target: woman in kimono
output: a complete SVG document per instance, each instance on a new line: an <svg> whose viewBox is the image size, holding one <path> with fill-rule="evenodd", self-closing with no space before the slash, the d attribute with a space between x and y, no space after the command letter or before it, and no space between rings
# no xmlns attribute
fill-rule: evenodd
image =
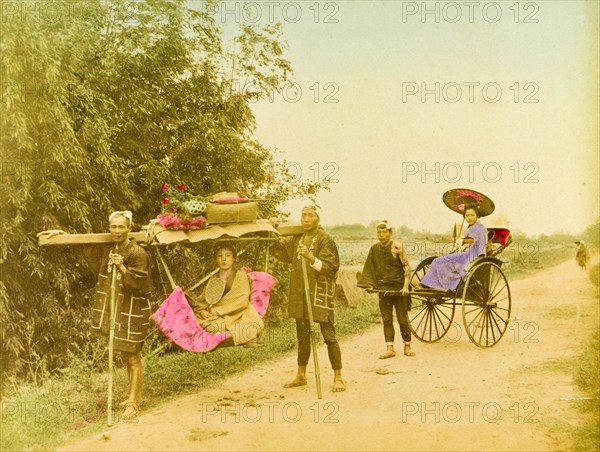
<svg viewBox="0 0 600 452"><path fill-rule="evenodd" d="M217 333L226 332L230 333L235 345L243 344L250 345L257 344L264 327L264 321L250 302L251 290L250 279L246 273L235 268L236 252L231 246L222 246L216 250L216 260L219 271L212 279L220 279L225 286L222 295L219 300L211 304L212 300L208 299L206 287L199 298L191 302L194 313L200 325L209 333ZM207 287L212 284L209 280Z"/></svg>
<svg viewBox="0 0 600 452"><path fill-rule="evenodd" d="M465 269L467 265L479 256L486 254L487 240L487 230L478 220L480 215L477 206L473 204L465 207L463 215L468 225L463 241L463 246L467 246L466 250L439 257L433 260L421 282L423 287L447 290L455 290L466 273Z"/></svg>

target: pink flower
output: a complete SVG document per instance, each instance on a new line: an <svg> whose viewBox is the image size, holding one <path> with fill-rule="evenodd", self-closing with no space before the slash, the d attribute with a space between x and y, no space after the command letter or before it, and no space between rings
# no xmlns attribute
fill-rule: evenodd
<svg viewBox="0 0 600 452"><path fill-rule="evenodd" d="M162 190L165 191L169 188L168 184L164 183L162 186Z"/></svg>
<svg viewBox="0 0 600 452"><path fill-rule="evenodd" d="M172 212L177 212L177 207L173 207L171 208Z"/></svg>
<svg viewBox="0 0 600 452"><path fill-rule="evenodd" d="M162 202L163 205L165 205L169 204L169 198L165 198L167 197L163 198L161 202Z"/></svg>
<svg viewBox="0 0 600 452"><path fill-rule="evenodd" d="M185 186L182 184L178 184L177 186L178 190L183 191L185 190Z"/></svg>

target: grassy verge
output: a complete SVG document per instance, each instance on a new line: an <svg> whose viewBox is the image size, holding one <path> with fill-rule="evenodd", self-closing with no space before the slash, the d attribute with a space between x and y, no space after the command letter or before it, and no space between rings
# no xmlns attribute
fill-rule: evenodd
<svg viewBox="0 0 600 452"><path fill-rule="evenodd" d="M575 373L574 374L574 381L583 393L591 399L587 400L582 400L578 402L578 408L582 415L583 423L574 433L574 440L577 446L577 450L582 451L598 450L598 446L600 443L600 336L597 330L588 342L586 347L578 359ZM592 281L596 286L600 286L600 264L596 264L590 270L590 277Z"/></svg>
<svg viewBox="0 0 600 452"><path fill-rule="evenodd" d="M107 376L93 371L86 357L74 356L71 366L59 376L51 378L42 386L22 386L10 397L1 402L2 414L0 427L2 431L0 450L48 450L69 442L98 433L106 428L106 394ZM296 343L294 321L288 320L281 326L268 328L265 332L264 346L255 348L235 347L224 347L208 353L196 353L180 351L145 358L144 381L145 402L144 409L152 408L178 396L189 394L215 384L227 377L246 371L258 363L270 361L294 350ZM364 303L355 308L341 307L336 310L336 328L340 338L356 334L371 326L379 316L377 304ZM121 366L114 377L115 402L125 399L126 374ZM119 420L116 411L113 419Z"/></svg>
<svg viewBox="0 0 600 452"><path fill-rule="evenodd" d="M599 361L600 351L600 338L597 331L591 338L587 346L578 359L574 379L576 384L589 400L581 400L576 402L582 417L582 423L573 433L573 438L578 451L586 451L597 450L600 440L600 365Z"/></svg>
<svg viewBox="0 0 600 452"><path fill-rule="evenodd" d="M513 251L509 248L498 257L510 260L510 265L506 268L505 273L509 281L514 280L522 279L540 270L549 268L571 259L573 260L573 265L576 265L574 258L574 252L572 248L563 246L547 248L541 248L534 246L536 244L532 244L528 247L517 247Z"/></svg>

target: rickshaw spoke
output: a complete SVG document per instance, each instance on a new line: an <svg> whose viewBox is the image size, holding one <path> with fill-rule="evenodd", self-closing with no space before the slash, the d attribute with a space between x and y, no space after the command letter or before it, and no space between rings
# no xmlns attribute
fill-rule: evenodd
<svg viewBox="0 0 600 452"><path fill-rule="evenodd" d="M491 312L490 315L491 320L493 321L499 333L501 333L503 332L503 328L499 325L495 317L494 318L495 313ZM495 336L494 337L494 341L496 341ZM502 320L504 319L499 319Z"/></svg>
<svg viewBox="0 0 600 452"><path fill-rule="evenodd" d="M473 291L474 295L478 295L479 292L479 295L478 300L481 302L485 302L485 288L480 282L473 278L472 280L475 284L475 286L469 288ZM469 289L468 287L467 290Z"/></svg>
<svg viewBox="0 0 600 452"><path fill-rule="evenodd" d="M437 331L437 327L434 320L434 315L432 310L430 307L429 312L429 327L428 332L429 330L429 336L430 340L433 340L433 330L435 327Z"/></svg>
<svg viewBox="0 0 600 452"><path fill-rule="evenodd" d="M494 324L500 333L500 329L497 323L493 317L491 312L488 312L488 323L490 326L489 328L491 331L493 339L493 343L497 342L496 341L496 337L495 333L494 328L491 324L490 320L493 320Z"/></svg>
<svg viewBox="0 0 600 452"><path fill-rule="evenodd" d="M428 340L431 340L431 333L430 326L428 328L428 325L430 325L430 317L431 314L429 308L427 308L427 314L425 318L424 332L423 336L425 337L425 333L428 333L429 335Z"/></svg>
<svg viewBox="0 0 600 452"><path fill-rule="evenodd" d="M454 309L444 305L438 305L439 309L436 309L438 315L443 315L450 323L452 319L453 318L446 315L446 313L442 310L444 309L452 311ZM440 321L442 321L441 317L440 316Z"/></svg>
<svg viewBox="0 0 600 452"><path fill-rule="evenodd" d="M467 315L475 311L480 310L481 310L481 306L475 305L468 305L470 306L474 306L474 308L469 311L465 311L465 315Z"/></svg>
<svg viewBox="0 0 600 452"><path fill-rule="evenodd" d="M439 335L438 324L436 320L436 314L435 309L432 309L432 314L431 312L432 320L435 330L436 334L436 338L437 337L441 336Z"/></svg>
<svg viewBox="0 0 600 452"><path fill-rule="evenodd" d="M425 307L425 308L421 310L421 312L416 316L418 316L422 313L424 314L418 324L414 329L414 331L418 333L419 334L421 334L417 332L420 331L420 328L423 321L426 320L428 314L428 310L426 306Z"/></svg>
<svg viewBox="0 0 600 452"><path fill-rule="evenodd" d="M483 313L484 310L481 308L479 308L479 312L480 311L469 323L469 326L474 324L479 318ZM475 334L475 331L472 333Z"/></svg>
<svg viewBox="0 0 600 452"><path fill-rule="evenodd" d="M490 288L489 293L492 294L494 293L497 286L502 278L501 279L501 275L496 269L496 267L492 267L493 269L494 270L490 272L490 279L492 279L492 274L494 274L498 276L495 278L495 282L492 288L492 284L490 284ZM495 296L494 294L492 298ZM502 290L502 289L503 288L499 289Z"/></svg>
<svg viewBox="0 0 600 452"><path fill-rule="evenodd" d="M496 318L500 320L504 323L504 326L508 325L508 319L505 320L505 319L496 312L494 311L496 310L492 310L491 313L495 316L494 321L496 322L495 318Z"/></svg>
<svg viewBox="0 0 600 452"><path fill-rule="evenodd" d="M505 300L507 300L510 298L507 296L505 297L504 297L500 299L495 303L498 304L501 302Z"/></svg>
<svg viewBox="0 0 600 452"><path fill-rule="evenodd" d="M422 305L425 306L414 316L412 320L413 322L416 321L419 316L423 316L423 317L417 326L417 328L419 327L428 310L426 305Z"/></svg>
<svg viewBox="0 0 600 452"><path fill-rule="evenodd" d="M437 328L438 321L443 327L444 323L438 309L434 309L433 312L433 314L436 320L435 325L435 330L438 336L438 338L440 334Z"/></svg>
<svg viewBox="0 0 600 452"><path fill-rule="evenodd" d="M492 299L492 300L508 286L505 284L496 292L494 292L490 291L490 294L492 294L490 299Z"/></svg>
<svg viewBox="0 0 600 452"><path fill-rule="evenodd" d="M487 310L486 310L483 317L483 322L482 333L484 333L486 345L487 345L489 336L489 322L488 324L489 319L487 315Z"/></svg>
<svg viewBox="0 0 600 452"><path fill-rule="evenodd" d="M481 340L483 335L484 329L484 328L479 326L481 324L479 323L478 322L478 327L480 328L479 340L479 344L481 344ZM484 308L482 311L482 313L484 313L481 318L485 326L486 321L485 310Z"/></svg>

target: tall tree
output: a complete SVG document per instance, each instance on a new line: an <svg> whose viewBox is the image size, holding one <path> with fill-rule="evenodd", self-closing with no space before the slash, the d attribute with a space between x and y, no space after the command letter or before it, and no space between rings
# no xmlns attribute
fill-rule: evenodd
<svg viewBox="0 0 600 452"><path fill-rule="evenodd" d="M207 194L226 189L271 200L261 206L266 216L291 196L314 194L322 185L298 182L285 170L273 170L272 154L253 138L255 122L250 103L280 89L291 74L291 64L284 58L281 26L242 27L233 52L222 39L223 32L205 8L196 11L182 0L151 0L144 2L90 0L78 3L38 2L37 14L26 1L3 3L3 20L0 36L2 91L0 146L2 153L2 203L0 247L0 322L2 370L11 374L29 374L32 379L65 363L65 350L72 344L83 343L87 338L81 326L89 300L79 287L91 281L91 275L79 266L79 254L70 250L39 249L35 233L52 227L72 232L102 231L112 210L129 208L135 212L138 224L144 224L159 213L161 185L165 182L185 182L193 193ZM256 89L250 93L232 89L239 80L252 80Z"/></svg>

